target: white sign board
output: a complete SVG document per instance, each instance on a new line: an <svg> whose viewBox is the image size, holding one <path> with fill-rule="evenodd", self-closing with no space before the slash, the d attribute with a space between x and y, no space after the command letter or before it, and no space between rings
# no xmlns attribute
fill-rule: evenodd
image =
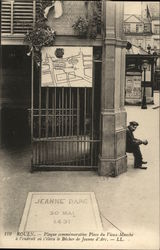
<svg viewBox="0 0 160 250"><path fill-rule="evenodd" d="M93 51L92 47L58 47L44 47L42 50L42 57L41 80L41 86L44 87L92 87L92 67L93 55Z"/></svg>
<svg viewBox="0 0 160 250"><path fill-rule="evenodd" d="M126 98L129 99L141 99L141 76L135 75L131 76L133 75L128 75L130 76L126 76Z"/></svg>

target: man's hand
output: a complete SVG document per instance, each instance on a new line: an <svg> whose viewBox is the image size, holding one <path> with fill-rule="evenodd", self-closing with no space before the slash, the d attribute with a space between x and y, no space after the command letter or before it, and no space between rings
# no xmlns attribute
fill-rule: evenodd
<svg viewBox="0 0 160 250"><path fill-rule="evenodd" d="M145 145L149 144L148 143L148 142L149 141L145 140L141 142Z"/></svg>

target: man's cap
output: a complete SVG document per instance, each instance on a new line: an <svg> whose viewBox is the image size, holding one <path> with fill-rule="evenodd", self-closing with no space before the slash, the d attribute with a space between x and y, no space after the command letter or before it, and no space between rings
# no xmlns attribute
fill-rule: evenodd
<svg viewBox="0 0 160 250"><path fill-rule="evenodd" d="M132 121L128 123L131 125L136 126L140 125L137 123L139 122L133 121Z"/></svg>

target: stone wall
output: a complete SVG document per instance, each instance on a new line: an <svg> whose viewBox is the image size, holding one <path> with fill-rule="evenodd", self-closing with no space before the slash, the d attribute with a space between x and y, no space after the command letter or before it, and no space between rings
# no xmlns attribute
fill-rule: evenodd
<svg viewBox="0 0 160 250"><path fill-rule="evenodd" d="M84 17L86 16L86 8L85 1L62 1L62 6L63 12L62 16L58 18L54 18L53 15L53 10L50 11L48 17L48 24L55 30L57 35L74 35L74 31L72 27L73 23L76 21L79 16Z"/></svg>

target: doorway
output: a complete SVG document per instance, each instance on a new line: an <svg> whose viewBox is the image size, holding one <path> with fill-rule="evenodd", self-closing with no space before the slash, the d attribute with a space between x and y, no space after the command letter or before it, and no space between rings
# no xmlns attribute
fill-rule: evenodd
<svg viewBox="0 0 160 250"><path fill-rule="evenodd" d="M34 83L32 89L33 92L32 97L31 122L32 148L32 170L41 169L74 169L72 168L80 169L97 168L100 143L100 105L101 83L101 60L96 60L94 56L95 55L96 47L93 51L93 68L92 87L60 87L42 86L41 80L41 69L38 70L34 77Z"/></svg>

